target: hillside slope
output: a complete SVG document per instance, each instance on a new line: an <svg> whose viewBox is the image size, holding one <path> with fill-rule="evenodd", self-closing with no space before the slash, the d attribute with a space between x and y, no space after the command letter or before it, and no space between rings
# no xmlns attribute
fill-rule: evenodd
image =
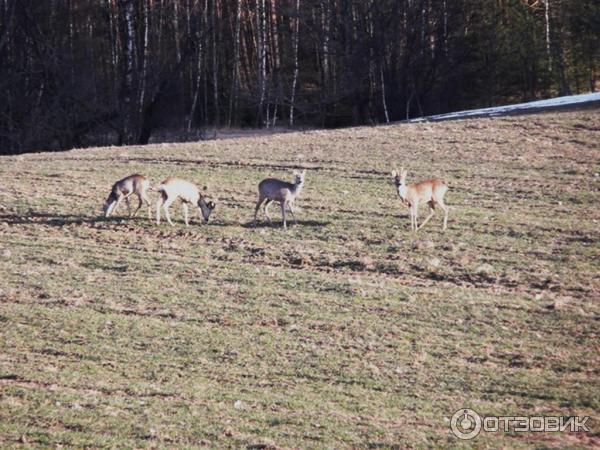
<svg viewBox="0 0 600 450"><path fill-rule="evenodd" d="M102 447L251 446L255 448L424 447L455 446L473 447L589 447L600 445L598 423L600 407L598 338L600 221L600 113L592 111L314 132L186 144L85 150L0 158L0 445L9 447L21 443ZM171 209L178 226L156 225L145 218L103 220L99 208L114 181L137 171L157 182L172 174L208 185L217 206L212 223L184 228L178 203ZM487 415L591 415L595 425L591 433L483 433L474 441L461 442L450 434L449 418L465 406ZM446 202L451 206L448 232L442 234L440 214L415 236L411 234L407 210L399 204L388 172L401 164L409 169L409 182L436 176L450 184ZM306 188L297 203L299 224L285 231L275 226L250 227L258 181L267 176L290 178L293 167L307 168Z"/></svg>

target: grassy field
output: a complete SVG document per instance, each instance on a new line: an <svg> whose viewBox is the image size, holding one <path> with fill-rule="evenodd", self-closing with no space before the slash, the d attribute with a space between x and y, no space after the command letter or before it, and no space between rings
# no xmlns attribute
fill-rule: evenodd
<svg viewBox="0 0 600 450"><path fill-rule="evenodd" d="M380 448L469 447L600 447L600 114L599 110L555 114L308 132L196 143L71 151L0 158L0 445L119 447ZM174 175L206 184L217 207L209 224L200 224L196 214L190 228L184 226L179 203L171 209L177 226L156 225L144 216L127 220L125 207L109 221L99 216L112 182L137 171L157 182ZM458 441L449 430L454 411L468 406L483 415L590 415L590 433L483 433L473 441ZM447 233L442 233L440 212L417 235L411 234L408 213L396 196L388 171L402 165L409 168L409 184L436 175L451 187L445 199L451 208ZM275 224L250 227L258 182L269 175L290 179L292 168L307 168L307 184L297 203L299 223L284 231Z"/></svg>

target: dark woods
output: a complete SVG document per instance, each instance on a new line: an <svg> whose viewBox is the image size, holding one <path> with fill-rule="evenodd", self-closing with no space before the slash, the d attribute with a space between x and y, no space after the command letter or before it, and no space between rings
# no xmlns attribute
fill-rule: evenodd
<svg viewBox="0 0 600 450"><path fill-rule="evenodd" d="M172 132L170 139L200 139L211 135L208 130L225 127L336 126L379 123L467 108L594 90L600 55L600 5L597 0L493 0L476 2L463 0L0 0L0 153L63 149L103 144L143 144Z"/></svg>

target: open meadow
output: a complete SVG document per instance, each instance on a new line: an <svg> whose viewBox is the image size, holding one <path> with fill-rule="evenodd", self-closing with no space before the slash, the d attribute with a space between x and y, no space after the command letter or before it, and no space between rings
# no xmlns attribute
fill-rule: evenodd
<svg viewBox="0 0 600 450"><path fill-rule="evenodd" d="M468 448L599 447L600 435L600 110L320 131L192 143L94 149L0 157L0 447L25 445L90 447L413 448L454 446ZM177 226L147 220L144 207L135 219L127 219L125 205L110 219L103 218L100 210L113 182L135 172L146 174L156 184L171 175L208 185L209 198L218 204L208 224L201 224L194 209L190 228L184 226L179 202L170 209ZM483 415L540 416L591 416L588 433L482 433L473 441L461 441L450 433L450 419L455 411L468 407ZM399 201L389 171L402 165L409 169L408 183L438 176L451 186L445 198L451 209L446 233L441 232L441 211L417 234L411 233L407 209ZM258 181L270 175L290 180L292 168L307 168L305 188L296 203L298 224L281 230L278 206L271 207L272 225L251 226Z"/></svg>

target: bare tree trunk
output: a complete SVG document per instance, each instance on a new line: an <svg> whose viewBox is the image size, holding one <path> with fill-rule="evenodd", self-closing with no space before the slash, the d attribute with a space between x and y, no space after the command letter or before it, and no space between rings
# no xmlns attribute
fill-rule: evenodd
<svg viewBox="0 0 600 450"><path fill-rule="evenodd" d="M71 63L70 64L70 69L71 81L74 85L75 76L74 45L74 36L73 11L72 13L73 8L72 1L68 0L68 16L69 38L69 55Z"/></svg>
<svg viewBox="0 0 600 450"><path fill-rule="evenodd" d="M217 13L217 0L213 0L212 5L211 23L213 44L212 49L212 57L213 81L213 100L215 111L214 126L218 129L220 121L220 109L218 91L218 66L217 43L217 27L219 22L216 17Z"/></svg>
<svg viewBox="0 0 600 450"><path fill-rule="evenodd" d="M426 33L427 23L427 17L426 0L421 0L421 19L420 48L420 52L421 56L423 56L425 48Z"/></svg>
<svg viewBox="0 0 600 450"><path fill-rule="evenodd" d="M380 76L381 88L382 104L384 112L386 123L390 122L387 106L386 100L385 85L384 75L383 68L383 60L380 64Z"/></svg>
<svg viewBox="0 0 600 450"><path fill-rule="evenodd" d="M357 126L360 122L361 110L361 95L357 81L357 71L359 68L356 61L355 46L357 44L356 25L356 17L354 5L352 0L343 0L340 2L341 8L341 24L343 48L343 58L340 70L344 69L343 76L343 95L351 102L352 118L352 124Z"/></svg>
<svg viewBox="0 0 600 450"><path fill-rule="evenodd" d="M93 71L91 76L92 78L93 102L94 106L98 104L98 81L97 83L98 71ZM88 38L89 42L92 42L94 38L94 26L91 17L88 17L87 25L88 33ZM95 46L88 46L89 62L90 66L94 65L96 60L95 52L96 48Z"/></svg>
<svg viewBox="0 0 600 450"><path fill-rule="evenodd" d="M251 49L254 48L248 41L252 41L252 21L249 16L250 16L249 8L247 8L246 13L248 20L244 20L244 15L242 11L242 18L241 23L242 31L240 35L240 69L239 76L240 74L239 84L241 88L247 91L250 90L253 78L251 74L253 74L252 65Z"/></svg>
<svg viewBox="0 0 600 450"><path fill-rule="evenodd" d="M322 60L321 67L322 78L321 85L322 93L320 101L321 126L325 126L328 106L327 105L327 100L332 97L335 98L335 92L331 92L331 86L335 88L335 84L332 80L335 76L335 70L332 69L330 50L331 7L331 3L330 0L323 0L321 4L321 27L323 35L322 42Z"/></svg>
<svg viewBox="0 0 600 450"><path fill-rule="evenodd" d="M160 50L162 47L162 31L164 27L164 0L159 0L160 2L159 10L158 25L157 27L158 31L157 42L157 46Z"/></svg>
<svg viewBox="0 0 600 450"><path fill-rule="evenodd" d="M329 52L330 30L330 7L329 0L325 0L324 3L327 5L322 7L322 23L323 37L322 54L323 76L325 80L329 80L329 59L330 57Z"/></svg>
<svg viewBox="0 0 600 450"><path fill-rule="evenodd" d="M125 61L123 82L121 96L123 107L122 143L129 144L134 143L136 138L136 118L134 113L137 109L134 103L134 67L135 45L134 18L134 4L133 0L120 0L120 7L123 11L124 27L124 57Z"/></svg>
<svg viewBox="0 0 600 450"><path fill-rule="evenodd" d="M369 59L368 63L369 67L369 80L368 103L368 120L373 122L374 111L374 101L377 81L376 80L376 66L375 68L376 60L374 47L375 42L373 18L373 0L369 0L366 22L366 26L369 38L370 45L369 46Z"/></svg>
<svg viewBox="0 0 600 450"><path fill-rule="evenodd" d="M234 46L234 58L232 72L232 81L229 101L228 122L228 128L231 128L233 115L233 109L237 95L239 79L240 39L241 15L241 6L242 0L237 0L234 40L233 44Z"/></svg>
<svg viewBox="0 0 600 450"><path fill-rule="evenodd" d="M203 47L203 38L199 26L197 29L196 36L198 48L196 64L196 77L191 108L188 118L187 128L188 134L191 130L191 129L196 111L202 78L202 69ZM202 24L205 25L208 5L208 0L205 0L202 16Z"/></svg>
<svg viewBox="0 0 600 450"><path fill-rule="evenodd" d="M595 78L595 70L594 59L591 55L591 53L590 52L588 64L589 66L589 80L590 92L595 92L596 81Z"/></svg>
<svg viewBox="0 0 600 450"><path fill-rule="evenodd" d="M548 61L548 70L549 74L552 74L553 68L553 64L551 48L550 20L550 6L549 4L550 0L543 0L544 4L545 12L545 27L546 49Z"/></svg>
<svg viewBox="0 0 600 450"><path fill-rule="evenodd" d="M271 78L277 80L276 85L273 89L275 92L275 98L271 126L275 127L277 118L278 106L282 101L283 95L283 84L281 72L281 51L279 31L278 20L278 13L275 1L271 1L271 10L269 23L270 25L270 36L272 59L272 73Z"/></svg>
<svg viewBox="0 0 600 450"><path fill-rule="evenodd" d="M185 83L185 87L190 89L184 92L184 96L186 100L191 100L193 98L195 78L194 77L194 72L195 64L192 57L191 59L191 63L185 65L184 69L186 78ZM185 43L189 46L193 39L192 32L192 9L194 9L198 3L198 0L186 0L185 3L186 31ZM184 117L184 125L187 127L188 118L186 113ZM191 101L188 105L187 101L183 108L188 107L191 111Z"/></svg>
<svg viewBox="0 0 600 450"><path fill-rule="evenodd" d="M13 31L13 27L15 8L14 4L10 8L7 0L5 0L4 5L4 10L1 18L0 19L3 25L2 30L2 34L0 37L0 53L7 46L7 53L11 53L11 39Z"/></svg>
<svg viewBox="0 0 600 450"><path fill-rule="evenodd" d="M563 47L563 43L561 39L562 27L560 22L552 28L555 30L558 28L558 32L555 31L554 34L558 33L557 38L552 40L551 21L553 17L550 7L550 0L544 0L545 12L546 40L546 49L548 57L548 68L550 76L555 79L558 84L560 95L570 95L571 91L566 78L564 58ZM554 18L561 18L560 12L554 12ZM552 10L555 10L555 6L560 6L560 3L555 3Z"/></svg>
<svg viewBox="0 0 600 450"><path fill-rule="evenodd" d="M274 108L272 122L271 126L274 128L276 125L277 115L278 109L278 105L277 101L274 105Z"/></svg>
<svg viewBox="0 0 600 450"><path fill-rule="evenodd" d="M140 77L139 114L141 117L144 106L147 81L147 68L149 56L149 9L148 0L142 0L143 2L142 6L143 24L143 41L142 64Z"/></svg>
<svg viewBox="0 0 600 450"><path fill-rule="evenodd" d="M180 39L179 20L178 1L173 1L173 24L174 30L175 46L177 61L179 64L181 60L181 48Z"/></svg>
<svg viewBox="0 0 600 450"><path fill-rule="evenodd" d="M293 38L293 50L294 68L291 94L290 105L289 126L292 127L294 126L294 119L295 101L296 87L298 79L299 68L298 59L299 29L300 23L299 11L300 5L300 0L296 0L296 4L295 9L296 16L294 25Z"/></svg>
<svg viewBox="0 0 600 450"><path fill-rule="evenodd" d="M272 49L274 70L277 71L280 69L281 63L280 40L279 35L278 19L276 5L276 1L271 0L271 18L270 22L271 26L271 35Z"/></svg>
<svg viewBox="0 0 600 450"><path fill-rule="evenodd" d="M447 59L448 56L448 17L447 4L447 0L443 0L443 35L444 43L443 41L444 54Z"/></svg>
<svg viewBox="0 0 600 450"><path fill-rule="evenodd" d="M267 130L270 126L270 105L269 101L270 95L270 91L266 97L267 101L265 111L266 109L265 122L265 128L267 128Z"/></svg>
<svg viewBox="0 0 600 450"><path fill-rule="evenodd" d="M257 119L260 127L264 126L264 105L266 90L266 54L265 31L265 0L256 0L257 38L258 77L259 91L259 95L258 114Z"/></svg>
<svg viewBox="0 0 600 450"><path fill-rule="evenodd" d="M119 54L117 50L118 46L117 40L118 32L115 32L114 18L113 11L112 0L106 0L107 13L109 22L108 24L111 55L111 73L113 82L113 86L117 86L117 70L119 63Z"/></svg>

